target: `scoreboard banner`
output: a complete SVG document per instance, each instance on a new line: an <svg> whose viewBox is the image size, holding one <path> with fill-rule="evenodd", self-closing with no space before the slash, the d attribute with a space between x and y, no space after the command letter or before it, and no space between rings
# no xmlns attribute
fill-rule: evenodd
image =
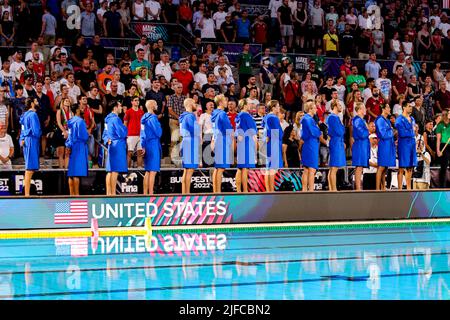
<svg viewBox="0 0 450 320"><path fill-rule="evenodd" d="M247 194L195 195L185 195L93 197L68 198L64 197L41 197L29 198L11 197L0 199L0 230L22 229L89 228L92 220L96 218L99 227L143 226L147 217L151 218L152 225L159 226L224 225L230 224L335 221L434 218L450 217L450 191L401 191L397 192L364 192L296 193L288 192Z"/></svg>

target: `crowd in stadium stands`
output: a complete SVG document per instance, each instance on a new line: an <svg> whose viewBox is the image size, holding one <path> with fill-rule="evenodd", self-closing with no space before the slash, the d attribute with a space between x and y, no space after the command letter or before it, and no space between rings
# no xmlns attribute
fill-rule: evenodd
<svg viewBox="0 0 450 320"><path fill-rule="evenodd" d="M19 142L22 115L25 111L27 98L38 100L37 112L41 129L40 154L42 158L58 158L59 168L67 168L69 155L66 146L69 120L73 117L71 106L79 105L89 133L88 146L90 163L96 166L102 150L100 144L105 128L105 118L120 105L123 112L118 115L127 128L127 166L143 166L140 138L141 120L147 110L145 106L148 100L156 101L155 113L161 125L162 158L170 158L173 164L180 166L180 117L186 110L186 98L192 98L196 106L192 108L201 133L202 149L210 148L215 129L211 115L218 106L217 97L222 95L226 98L221 102L232 127L236 130L236 118L244 107L256 123L258 140L264 145L264 128L268 114L275 114L283 131L281 167L300 167L302 163L302 120L306 115L305 105L312 103L318 111L312 116L321 133L318 153L320 166L330 166L329 116L336 113L344 127L345 154L350 166L354 141L353 119L364 104L367 113L362 116L367 123L370 140L370 165L365 169L364 189L374 188L377 169L377 136L376 119L390 106L387 116L398 140L396 120L409 106L416 124L415 135L420 170L415 169L414 177L417 187L428 187L430 183L430 166L441 165L441 187L445 187L445 172L450 162L450 148L443 148L450 139L449 109L450 105L450 73L443 70L441 63L450 61L450 23L447 15L436 2L427 0L371 0L359 2L338 0L309 1L269 0L267 15L250 16L237 0L228 1L210 0L139 0L114 2L82 0L13 1L3 0L1 7L0 35L3 52L0 75L0 168L11 168L11 162L24 157ZM101 39L133 36L129 26L136 21L156 21L180 24L195 35L194 47L179 60L173 62L170 50L162 39L150 44L145 35L119 58L102 46ZM213 42L233 42L244 43L235 66L231 64L222 45ZM334 57L345 58L337 78L322 73L325 60ZM301 73L294 70L291 52L313 54L309 60L309 69ZM248 43L263 44L263 51L256 64ZM377 59L395 59L393 69L382 67ZM363 70L352 63L352 58L367 61ZM257 166L266 166L263 149L258 155ZM79 29L74 27L76 13L80 12ZM275 60L272 53L278 45L281 52ZM211 167L215 164L200 160L202 167ZM272 106L274 100L279 101L281 108ZM415 69L414 62L421 62L420 70ZM434 60L432 68L424 62Z"/></svg>

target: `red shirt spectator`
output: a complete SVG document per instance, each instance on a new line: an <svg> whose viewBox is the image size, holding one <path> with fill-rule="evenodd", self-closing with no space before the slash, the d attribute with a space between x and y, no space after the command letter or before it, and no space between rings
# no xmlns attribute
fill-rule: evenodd
<svg viewBox="0 0 450 320"><path fill-rule="evenodd" d="M179 70L174 73L172 77L178 79L179 82L183 85L183 89L182 94L187 96L190 90L190 86L194 79L192 72L188 70L188 65L186 60L182 60L181 62L180 60L180 70Z"/></svg>
<svg viewBox="0 0 450 320"><path fill-rule="evenodd" d="M392 89L393 87L392 94L392 101L398 102L397 101L397 95L394 89L394 87L397 91L399 95L402 94L406 95L407 91L407 82L404 76L402 76L394 75L392 81Z"/></svg>
<svg viewBox="0 0 450 320"><path fill-rule="evenodd" d="M145 112L141 109L135 110L133 108L129 108L131 109L128 109L124 117L124 123L126 120L127 124L128 132L128 136L139 136L140 134L141 123L141 119Z"/></svg>
<svg viewBox="0 0 450 320"><path fill-rule="evenodd" d="M448 109L450 108L450 91L446 90L446 85L443 81L440 85L440 89L436 92L434 96L435 100L434 110L435 114L438 113L442 112L443 110Z"/></svg>
<svg viewBox="0 0 450 320"><path fill-rule="evenodd" d="M259 21L255 23L253 27L254 33L254 39L255 43L261 44L265 44L267 41L267 32L268 28L266 24L264 22L260 21Z"/></svg>
<svg viewBox="0 0 450 320"><path fill-rule="evenodd" d="M86 123L87 128L89 128L92 124L92 120L94 115L93 112L90 107L86 107L85 111L84 112L84 119Z"/></svg>
<svg viewBox="0 0 450 320"><path fill-rule="evenodd" d="M183 21L182 22L188 22L192 20L193 16L193 12L187 2L183 3L181 3L179 7L179 19ZM181 24L185 25L183 23Z"/></svg>
<svg viewBox="0 0 450 320"><path fill-rule="evenodd" d="M301 96L300 89L300 85L298 81L294 81L290 80L285 86L284 89L284 100L285 104L291 105L295 103Z"/></svg>
<svg viewBox="0 0 450 320"><path fill-rule="evenodd" d="M237 113L235 112L228 112L227 115L234 130L236 129L236 124L235 120L237 116Z"/></svg>
<svg viewBox="0 0 450 320"><path fill-rule="evenodd" d="M44 81L45 71L46 68L44 64L43 63L33 62L33 70L37 75L37 80L42 82Z"/></svg>
<svg viewBox="0 0 450 320"><path fill-rule="evenodd" d="M381 106L384 102L383 98L379 96L378 97L374 97L372 96L367 100L366 105L367 110L368 110L367 114L368 122L376 121L374 120L382 113ZM376 116L370 115L369 111L375 115Z"/></svg>
<svg viewBox="0 0 450 320"><path fill-rule="evenodd" d="M325 103L316 104L317 110L317 115L321 123L325 121L324 116L324 115L326 111L326 107Z"/></svg>
<svg viewBox="0 0 450 320"><path fill-rule="evenodd" d="M344 77L344 80L343 85L346 85L346 77L351 74L352 74L351 67L352 69L351 58L346 56L344 64L340 66L340 75Z"/></svg>

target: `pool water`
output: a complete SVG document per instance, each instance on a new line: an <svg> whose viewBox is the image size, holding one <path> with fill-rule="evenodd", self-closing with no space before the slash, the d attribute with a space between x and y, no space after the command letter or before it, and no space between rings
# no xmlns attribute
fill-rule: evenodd
<svg viewBox="0 0 450 320"><path fill-rule="evenodd" d="M356 299L450 299L450 226L435 226L430 227L319 230L313 231L259 232L238 232L174 233L154 234L150 242L143 237L115 237L101 238L96 242L89 238L35 239L25 240L0 240L0 299L156 299L160 300L175 299L313 299L317 300Z"/></svg>

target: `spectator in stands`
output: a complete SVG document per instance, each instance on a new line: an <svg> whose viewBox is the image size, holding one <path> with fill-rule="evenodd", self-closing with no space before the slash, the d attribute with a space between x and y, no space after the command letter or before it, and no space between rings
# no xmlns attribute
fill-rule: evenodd
<svg viewBox="0 0 450 320"><path fill-rule="evenodd" d="M221 68L225 68L227 71L227 76L231 76L232 77L233 75L231 67L226 62L226 58L223 56L219 56L217 65L214 68L214 75L217 77L219 77L219 69Z"/></svg>
<svg viewBox="0 0 450 320"><path fill-rule="evenodd" d="M12 138L8 133L7 135L7 125L4 123L0 123L0 169L12 169L12 165L11 160L13 158L14 154L14 144Z"/></svg>
<svg viewBox="0 0 450 320"><path fill-rule="evenodd" d="M363 91L366 85L366 80L364 76L359 74L359 71L357 66L353 65L351 68L352 74L348 75L346 79L347 91L351 93L351 84L355 83L359 86L358 87L361 92Z"/></svg>
<svg viewBox="0 0 450 320"><path fill-rule="evenodd" d="M434 97L435 101L434 108L434 112L435 114L440 113L449 108L450 108L450 92L446 88L446 83L442 80L439 84L439 90L435 93Z"/></svg>
<svg viewBox="0 0 450 320"><path fill-rule="evenodd" d="M71 58L74 68L81 67L82 61L83 59L87 57L87 49L85 45L85 40L83 36L78 36L76 39L75 44L72 46L71 51Z"/></svg>
<svg viewBox="0 0 450 320"><path fill-rule="evenodd" d="M115 70L117 71L114 71L112 81L108 82L108 83L106 86L106 92L109 93L111 92L111 88L112 84L117 84L117 93L120 95L124 95L125 93L125 87L124 83L120 82L120 80L121 74L119 70ZM139 86L139 82L138 80L138 84Z"/></svg>
<svg viewBox="0 0 450 320"><path fill-rule="evenodd" d="M328 57L338 57L339 47L339 37L337 36L335 27L333 25L327 32L323 37L323 45L324 51Z"/></svg>
<svg viewBox="0 0 450 320"><path fill-rule="evenodd" d="M243 46L243 51L239 56L237 64L237 66L239 74L239 86L242 87L248 82L248 80L252 75L252 65L251 67L253 57L249 50L250 50L250 46L249 43L244 43ZM283 1L287 2L287 0Z"/></svg>
<svg viewBox="0 0 450 320"><path fill-rule="evenodd" d="M169 81L171 81L170 80L172 76L172 72L170 66L169 55L165 52L160 55L161 61L156 65L155 70L155 74L158 75L164 75L165 79Z"/></svg>
<svg viewBox="0 0 450 320"><path fill-rule="evenodd" d="M311 46L312 48L321 47L321 40L323 37L325 25L325 15L324 11L321 6L319 0L314 0L314 4L312 8L310 8L310 14L312 29L311 41L312 40Z"/></svg>
<svg viewBox="0 0 450 320"><path fill-rule="evenodd" d="M382 111L381 107L385 102L381 95L380 94L380 90L376 87L374 87L372 93L372 97L370 97L367 101L366 105L367 109L367 114L368 122L370 122L374 121L381 115Z"/></svg>
<svg viewBox="0 0 450 320"><path fill-rule="evenodd" d="M105 37L110 37L115 38L124 37L124 27L120 13L117 11L118 3L116 2L111 2L110 6L110 10L103 14L103 28ZM154 2L156 1L150 0L147 2ZM153 20L150 17L149 20Z"/></svg>
<svg viewBox="0 0 450 320"><path fill-rule="evenodd" d="M408 91L407 82L404 76L404 70L402 65L398 65L396 69L395 74L393 77L392 82L392 91L393 91L392 95L392 99L393 103L398 101L397 96L402 95L406 96Z"/></svg>
<svg viewBox="0 0 450 320"><path fill-rule="evenodd" d="M373 51L369 56L369 60L365 65L366 78L372 78L376 81L379 77L381 68L381 66L376 60L376 55Z"/></svg>
<svg viewBox="0 0 450 320"><path fill-rule="evenodd" d="M289 0L282 0L282 5L278 8L277 12L277 16L280 27L281 38L283 45L287 45L288 49L292 49L293 37L292 13L292 11L289 5Z"/></svg>
<svg viewBox="0 0 450 320"><path fill-rule="evenodd" d="M159 2L155 0L147 0L145 6L147 14L147 20L153 21L154 20L158 21L160 20L161 10L161 6Z"/></svg>
<svg viewBox="0 0 450 320"><path fill-rule="evenodd" d="M236 41L240 43L249 43L251 39L250 34L250 28L251 26L250 21L248 17L248 11L243 9L242 13L241 18L237 18L235 21L236 27Z"/></svg>
<svg viewBox="0 0 450 320"><path fill-rule="evenodd" d="M227 13L226 18L225 16L225 21L221 24L220 29L221 38L226 42L235 42L236 40L236 32L237 34L236 26L235 22L232 19L231 13Z"/></svg>
<svg viewBox="0 0 450 320"><path fill-rule="evenodd" d="M203 15L200 19L198 26L199 26L201 33L200 31L202 41L208 42L212 42L216 41L215 26L214 21L209 10L206 10Z"/></svg>
<svg viewBox="0 0 450 320"><path fill-rule="evenodd" d="M150 70L151 69L151 65L149 61L147 60L145 60L145 52L143 49L139 48L137 51L137 56L135 60L131 63L131 70L133 75L136 76L138 73L140 68L142 67L146 68Z"/></svg>
<svg viewBox="0 0 450 320"><path fill-rule="evenodd" d="M134 154L138 155L137 156L137 167L140 168L142 167L143 161L142 147L140 141L141 120L144 114L141 106L139 97L133 97L131 101L131 107L126 112L124 118L124 125L128 128L127 143L127 159L128 167L131 167L131 160Z"/></svg>
<svg viewBox="0 0 450 320"><path fill-rule="evenodd" d="M90 63L88 59L83 59L81 69L75 73L75 76L76 82L80 89L85 96L90 89L90 85L92 82L96 82L96 76L95 72L91 71L90 68Z"/></svg>
<svg viewBox="0 0 450 320"><path fill-rule="evenodd" d="M94 13L93 12L93 5L91 2L87 2L89 3L86 3L86 10L81 13L80 28L81 35L85 37L93 37L95 36L96 24L96 18Z"/></svg>
<svg viewBox="0 0 450 320"><path fill-rule="evenodd" d="M194 80L194 77L192 73L188 68L189 68L188 62L185 58L179 61L179 63L180 69L174 73L173 73L172 77L178 79L178 80L183 86L183 95L187 95L189 93L190 89L193 84Z"/></svg>

